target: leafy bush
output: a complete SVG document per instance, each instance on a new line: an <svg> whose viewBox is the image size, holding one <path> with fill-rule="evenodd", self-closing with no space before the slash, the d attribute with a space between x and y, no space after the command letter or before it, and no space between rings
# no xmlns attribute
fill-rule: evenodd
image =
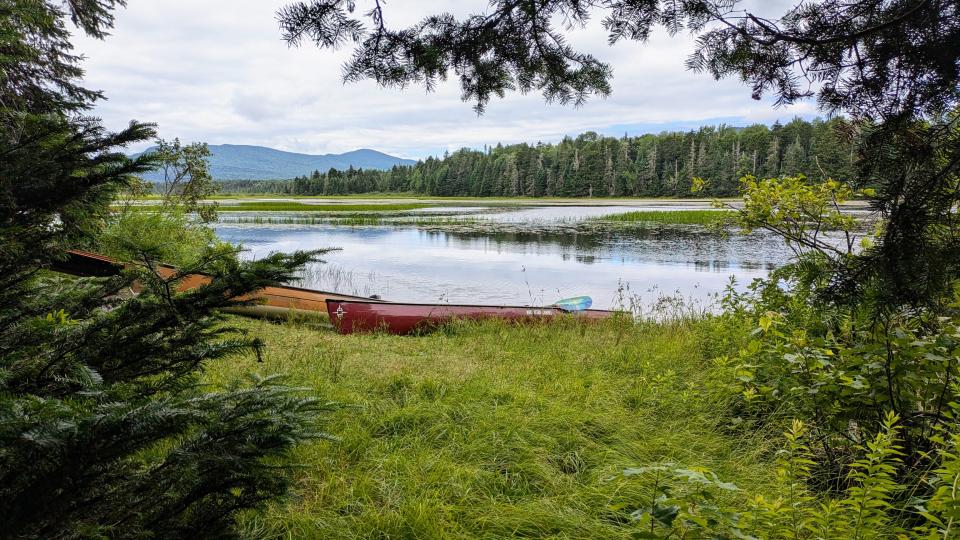
<svg viewBox="0 0 960 540"><path fill-rule="evenodd" d="M125 261L138 261L143 259L146 254L150 259L184 267L196 261L211 247L229 248L219 241L211 228L193 218L180 207L168 207L154 212L142 212L125 208L118 209L110 218L107 227L96 239L94 249L98 252Z"/></svg>
<svg viewBox="0 0 960 540"><path fill-rule="evenodd" d="M799 417L808 422L818 441L817 459L826 475L815 480L825 487L842 488L844 466L861 453L855 450L883 431L885 410L900 417L905 468L918 468L932 447L934 433L947 418L951 385L957 378L960 361L960 293L921 307L875 306L869 300L871 283L863 284L866 300L852 303L836 296L830 276L848 273L862 255L856 250L870 250L872 232L858 233L857 224L840 207L853 191L834 181L808 186L802 178L758 180L744 178L745 205L738 218L745 227L765 227L782 234L798 253L795 262L774 272L767 282L758 284L748 302L757 322L753 340L740 352L735 387L741 397L738 413L759 420ZM840 231L831 238L824 236L825 231Z"/></svg>
<svg viewBox="0 0 960 540"><path fill-rule="evenodd" d="M956 522L960 515L960 499L957 488L960 479L959 436L955 433L939 441L935 453L941 465L922 479L927 496L910 491L917 486L902 482L900 475L903 455L897 416L891 413L885 416L881 429L874 437L858 447L861 456L850 465L845 489L834 497L810 490L810 482L815 463L810 445L810 435L802 421L795 420L785 435L786 444L777 457L777 482L770 493L744 495L735 484L724 482L709 470L678 468L671 464L629 469L624 472L625 476L639 478L650 486L650 499L631 513L638 538L708 537L713 538L950 538L956 535Z"/></svg>
<svg viewBox="0 0 960 540"><path fill-rule="evenodd" d="M879 431L883 422L876 411L893 411L902 418L903 436L908 465L915 465L923 453L929 450L934 429L947 419L951 383L956 380L960 348L960 317L955 313L945 313L936 319L928 320L904 314L871 320L860 314L846 314L835 326L824 328L823 320L800 326L780 312L769 311L761 315L756 338L739 354L742 361L737 374L737 386L742 397L741 408L744 414L767 415L789 403L790 414L809 419L822 442L823 458L843 461L843 447L860 443Z"/></svg>
<svg viewBox="0 0 960 540"><path fill-rule="evenodd" d="M218 240L213 230L206 225L217 218L217 205L202 201L217 190L209 175L207 157L209 153L205 144L195 143L184 146L176 139L171 142L159 140L148 156L164 174L164 182L159 186L162 195L158 203L144 206L143 198L155 188L152 184L138 179L133 181L113 203L103 231L97 234L91 246L95 251L125 261L154 260L180 266L187 266L198 260L213 248L226 257L232 250L230 246Z"/></svg>
<svg viewBox="0 0 960 540"><path fill-rule="evenodd" d="M737 331L745 321L753 327L738 354L715 362L728 370L727 388L736 396L731 402L732 429L764 429L789 425L785 446L778 459L778 490L748 497L717 499L715 491L737 491L701 469L696 477L681 469L660 466L630 470L627 474L646 476L656 494L635 517L646 536L697 534L690 531L733 537L807 538L921 536L950 537L958 506L956 483L957 453L956 416L960 359L960 285L951 296L917 306L879 306L868 301L879 282L861 283L858 303L837 295L835 276L848 274L871 247L874 233L857 222L841 208L854 190L833 180L813 185L800 176L760 180L743 178L744 204L736 216L743 229L766 228L783 237L796 253L794 261L752 284L747 294L728 289L717 324ZM663 475L695 479L696 489L662 482ZM731 338L718 338L728 346Z"/></svg>

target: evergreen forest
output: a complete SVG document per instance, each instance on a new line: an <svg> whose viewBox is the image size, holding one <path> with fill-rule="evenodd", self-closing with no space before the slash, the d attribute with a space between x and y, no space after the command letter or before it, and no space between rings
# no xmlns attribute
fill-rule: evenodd
<svg viewBox="0 0 960 540"><path fill-rule="evenodd" d="M661 197L690 196L692 179L696 176L708 181L704 196L738 196L741 176L773 177L802 174L811 179L851 180L856 136L848 121L837 117L810 121L797 118L785 124L755 124L747 127L711 126L685 132L676 131L617 138L590 132L552 144L540 143L490 146L482 150L462 149L439 158L430 157L411 166L395 166L387 171L355 169L319 171L289 180L261 181L234 181L222 183L223 191L238 193L278 193L294 195L337 195L378 192L403 192L434 196L513 197Z"/></svg>

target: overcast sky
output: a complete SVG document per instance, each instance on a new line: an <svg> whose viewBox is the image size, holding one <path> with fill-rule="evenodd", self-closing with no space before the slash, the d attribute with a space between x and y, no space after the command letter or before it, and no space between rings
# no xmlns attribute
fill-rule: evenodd
<svg viewBox="0 0 960 540"><path fill-rule="evenodd" d="M77 36L77 50L85 55L86 85L105 91L107 99L94 110L111 128L120 128L132 119L159 123L161 137L218 144L252 144L305 153L336 153L367 147L404 157L418 158L464 147L481 148L484 144L549 141L591 130L614 135L631 135L720 123L740 125L816 115L813 102L775 110L768 101L752 101L748 88L734 78L715 82L711 77L686 71L682 64L694 45L688 36L670 37L660 31L647 43L622 43L610 48L598 20L571 37L574 45L613 65L613 94L605 100L597 99L580 108L544 104L539 94L515 95L491 102L485 115L479 118L468 103L461 102L455 82L443 83L433 94L416 87L402 91L382 89L371 82L342 85L340 69L348 51L319 50L309 43L298 49L290 48L281 40L274 13L286 0L131 0L128 7L118 11L115 31L103 42ZM461 14L487 9L485 0L389 0L386 6L387 24L406 25L431 12L445 11Z"/></svg>

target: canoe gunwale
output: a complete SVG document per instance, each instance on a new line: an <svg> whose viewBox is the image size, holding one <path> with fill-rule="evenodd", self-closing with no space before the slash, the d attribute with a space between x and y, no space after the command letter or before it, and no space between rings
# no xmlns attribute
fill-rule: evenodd
<svg viewBox="0 0 960 540"><path fill-rule="evenodd" d="M565 316L583 320L599 320L614 316L617 312L605 310L585 310L569 312L556 307L479 305L460 304L405 303L397 302L381 303L350 300L327 299L326 304L329 318L338 332L344 334L382 330L395 334L410 334L446 325L455 320L472 320L499 319L507 321L527 323L550 320Z"/></svg>
<svg viewBox="0 0 960 540"><path fill-rule="evenodd" d="M483 304L448 304L426 303L404 302L379 302L375 300L343 300L329 299L325 302L332 302L362 304L371 303L386 304L390 307L410 306L421 307L460 308L503 309L525 309L554 310L560 313L567 314L573 314L585 312L614 314L620 312L612 310L589 309L574 311L568 311L561 308L550 305L543 306Z"/></svg>

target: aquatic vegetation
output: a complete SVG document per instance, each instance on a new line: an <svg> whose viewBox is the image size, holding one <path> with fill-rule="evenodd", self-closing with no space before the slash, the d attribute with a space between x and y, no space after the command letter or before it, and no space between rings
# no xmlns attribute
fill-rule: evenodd
<svg viewBox="0 0 960 540"><path fill-rule="evenodd" d="M217 210L223 212L252 211L313 212L370 212L415 210L433 205L412 203L356 204L311 204L292 201L252 201L250 202L241 202L237 204L221 205Z"/></svg>
<svg viewBox="0 0 960 540"><path fill-rule="evenodd" d="M243 216L221 219L221 223L262 225L329 225L352 226L380 226L384 225L407 226L426 226L459 225L482 221L477 218L436 215L416 215L378 214L319 215L296 215L268 214L266 215Z"/></svg>
<svg viewBox="0 0 960 540"><path fill-rule="evenodd" d="M641 210L592 218L596 221L619 222L651 222L669 224L700 225L712 225L722 223L734 215L734 211L703 209L695 210Z"/></svg>
<svg viewBox="0 0 960 540"><path fill-rule="evenodd" d="M383 277L372 271L368 272L354 271L335 264L312 264L306 266L300 273L300 279L297 284L304 287L338 292L351 295L368 297L375 294L384 295L389 289L389 284L385 282Z"/></svg>

